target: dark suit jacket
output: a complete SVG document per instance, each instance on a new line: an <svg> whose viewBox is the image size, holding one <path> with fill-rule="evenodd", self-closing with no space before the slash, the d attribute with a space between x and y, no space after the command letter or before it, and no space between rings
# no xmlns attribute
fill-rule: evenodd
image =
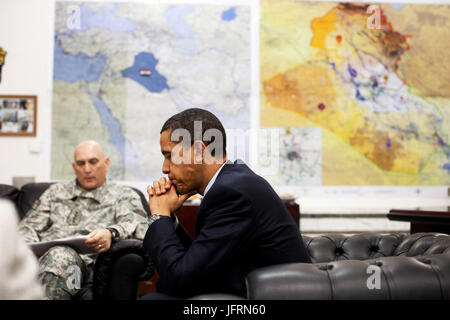
<svg viewBox="0 0 450 320"><path fill-rule="evenodd" d="M175 232L171 218L162 217L150 226L144 240L144 245L149 251L159 275L157 291L173 296L186 297L212 292L245 295L245 276L254 269L275 264L297 262L311 262L298 228L280 198L266 180L252 172L245 164L230 163L223 167L215 182L202 200L197 217L195 239L191 239L180 225Z"/></svg>

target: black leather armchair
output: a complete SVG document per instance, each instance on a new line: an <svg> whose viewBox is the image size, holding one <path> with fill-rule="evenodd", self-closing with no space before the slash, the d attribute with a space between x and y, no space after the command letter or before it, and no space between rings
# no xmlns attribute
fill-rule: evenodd
<svg viewBox="0 0 450 320"><path fill-rule="evenodd" d="M94 275L92 279L85 284L76 297L81 300L85 300L94 299L98 300L119 299L137 299L138 281L150 279L154 273L154 266L147 253L143 248L142 241L134 239L125 239L111 245L111 249L98 255L94 268ZM0 184L0 198L5 198L10 200L15 203L19 216L21 220L31 208L33 204L52 183L30 183L23 186L19 190L12 186L8 185ZM144 208L149 216L150 214L148 204L144 196L140 190L133 188L139 194ZM130 266L129 264L123 267L119 264L121 260L125 261L128 259L134 263ZM127 272L126 282L121 274Z"/></svg>
<svg viewBox="0 0 450 320"><path fill-rule="evenodd" d="M401 233L385 234L367 233L352 236L330 235L310 238L305 236L304 240L313 263L296 263L271 266L253 271L246 277L247 299L328 299L332 300L347 299L409 299L450 299L450 235L435 233L425 233L407 234Z"/></svg>

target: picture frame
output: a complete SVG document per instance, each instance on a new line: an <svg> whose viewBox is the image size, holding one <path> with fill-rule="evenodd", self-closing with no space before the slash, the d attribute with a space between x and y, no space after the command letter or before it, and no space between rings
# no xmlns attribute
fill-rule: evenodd
<svg viewBox="0 0 450 320"><path fill-rule="evenodd" d="M8 136L31 137L36 136L37 118L37 95L0 95L0 136Z"/></svg>

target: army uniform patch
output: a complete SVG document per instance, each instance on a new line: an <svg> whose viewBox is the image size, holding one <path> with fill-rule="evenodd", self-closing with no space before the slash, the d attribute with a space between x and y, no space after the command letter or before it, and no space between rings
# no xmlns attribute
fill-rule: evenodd
<svg viewBox="0 0 450 320"><path fill-rule="evenodd" d="M81 212L78 210L75 209L71 211L67 218L67 223L70 225L77 225L80 223L81 219Z"/></svg>
<svg viewBox="0 0 450 320"><path fill-rule="evenodd" d="M35 200L33 204L32 205L32 209L36 209L40 204L40 200Z"/></svg>

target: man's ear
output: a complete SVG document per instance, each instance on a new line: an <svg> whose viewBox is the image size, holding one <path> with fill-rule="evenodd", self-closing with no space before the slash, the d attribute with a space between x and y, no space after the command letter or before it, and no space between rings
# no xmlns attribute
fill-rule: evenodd
<svg viewBox="0 0 450 320"><path fill-rule="evenodd" d="M72 168L73 168L75 175L76 173L76 163L74 162L72 164Z"/></svg>
<svg viewBox="0 0 450 320"><path fill-rule="evenodd" d="M194 146L194 164L202 164L203 160L203 153L206 147L204 143L200 140L195 140L194 143L193 148Z"/></svg>
<svg viewBox="0 0 450 320"><path fill-rule="evenodd" d="M108 156L105 160L106 171L108 171L110 166L110 159Z"/></svg>

